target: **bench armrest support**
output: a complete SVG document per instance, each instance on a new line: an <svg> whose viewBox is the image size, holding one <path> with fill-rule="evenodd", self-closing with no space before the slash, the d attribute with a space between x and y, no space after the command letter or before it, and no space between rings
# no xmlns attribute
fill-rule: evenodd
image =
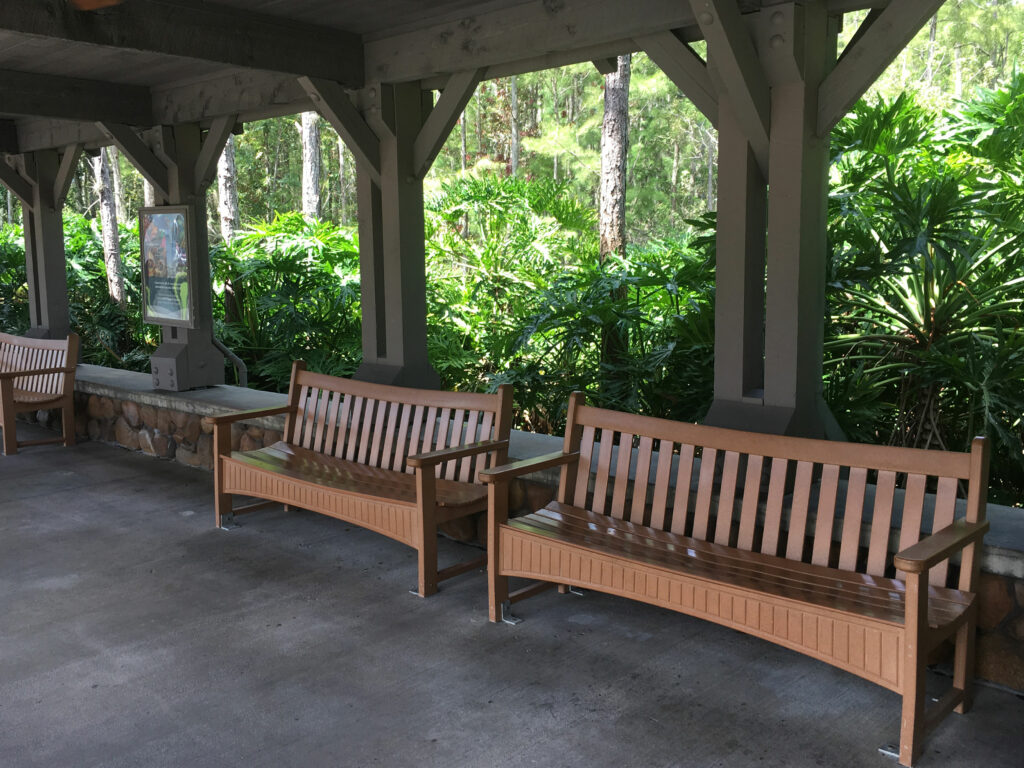
<svg viewBox="0 0 1024 768"><path fill-rule="evenodd" d="M211 423L215 425L222 424L226 424L288 413L296 410L290 405L284 405L275 408L250 410L246 411L229 413L216 416L208 417Z"/></svg>
<svg viewBox="0 0 1024 768"><path fill-rule="evenodd" d="M408 456L406 460L407 465L416 468L425 468L437 465L446 461L459 459L490 451L503 449L508 447L509 440L487 440L460 446L456 446Z"/></svg>
<svg viewBox="0 0 1024 768"><path fill-rule="evenodd" d="M72 367L58 367L10 371L0 372L0 379L11 379L41 375L62 374L70 375L74 373L76 369L73 365Z"/></svg>
<svg viewBox="0 0 1024 768"><path fill-rule="evenodd" d="M923 573L971 543L980 540L990 527L987 520L974 523L959 520L898 553L894 559L894 565L898 570L910 573Z"/></svg>
<svg viewBox="0 0 1024 768"><path fill-rule="evenodd" d="M513 478L552 467L574 463L579 460L579 452L558 452L547 454L528 459L513 462L481 471L480 476L483 481L487 483L505 482Z"/></svg>

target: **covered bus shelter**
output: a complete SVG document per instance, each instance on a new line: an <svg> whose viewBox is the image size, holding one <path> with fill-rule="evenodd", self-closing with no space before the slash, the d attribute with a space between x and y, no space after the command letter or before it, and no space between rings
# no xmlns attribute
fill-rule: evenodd
<svg viewBox="0 0 1024 768"><path fill-rule="evenodd" d="M617 54L645 50L718 129L720 138L715 397L708 422L770 432L818 436L837 432L821 394L828 147L830 130L941 4L942 0L636 0L459 0L365 3L358 0L217 0L7 0L0 10L0 179L24 205L32 335L63 336L69 330L60 211L79 153L114 143L153 186L159 204L187 206L196 222L205 222L205 196L226 138L247 120L316 109L339 131L357 160L363 323L363 365L356 376L378 382L431 386L439 381L426 355L423 178L480 80L589 60L604 71ZM223 383L223 357L213 340L210 286L202 279L195 287L196 320L189 329L167 325L152 364L155 387L176 390ZM871 9L844 51L836 47L845 12ZM204 276L210 268L205 231L196 226L194 272ZM704 40L705 56L692 44Z"/></svg>
<svg viewBox="0 0 1024 768"><path fill-rule="evenodd" d="M0 8L0 180L23 203L32 336L61 337L70 331L60 210L80 154L115 144L154 188L158 205L186 207L196 222L206 222L206 193L226 139L248 121L316 109L337 129L357 160L364 361L357 377L383 383L437 386L427 353L422 180L479 81L588 60L605 72L619 54L645 50L719 130L715 399L708 422L768 432L822 436L836 429L821 395L829 132L941 4L942 0L418 0L4 0ZM551 636L538 621L482 649L492 658L523 641L549 661L522 675L522 664L484 665L471 623L484 620L469 586L453 593L457 614L387 605L395 621L371 629L371 660L385 675L368 676L355 654L337 666L346 642L313 602L335 607L352 633L369 631L362 612L379 607L376 596L339 590L335 563L314 545L332 532L307 516L290 534L276 517L264 524L289 542L284 557L244 532L222 550L160 517L170 496L187 525L209 489L179 469L148 473L134 456L113 461L92 444L57 474L44 453L15 458L19 478L5 486L9 550L0 578L18 583L35 607L16 613L15 650L30 668L11 675L14 713L7 720L45 763L74 761L76 748L30 728L34 706L50 706L67 738L89 746L92 762L102 762L116 742L123 763L321 764L346 754L356 764L371 764L385 749L405 763L497 765L542 764L560 748L582 758L574 764L666 764L689 753L698 765L744 760L797 765L787 748L833 765L861 765L848 749L850 733L881 729L876 692L845 684L839 697L770 685L782 651L761 647L754 661L746 639L711 630L712 663L685 666L708 709L661 673L660 659L683 656L707 631L689 622L681 639L664 616L619 603L614 642L639 649L638 671L623 668L596 686L590 670L571 667L574 652L557 637L581 638L603 615L585 608L568 616ZM155 389L181 390L223 383L224 360L214 338L210 284L197 281L193 327L167 325L151 366ZM742 708L762 698L793 722L811 722L823 707L858 714L822 746L775 737L755 746L738 740L715 701ZM985 698L981 729L962 724L937 745L954 759L1012 765L1020 738L1007 723L1020 712L1019 699ZM57 583L30 577L44 560L76 564L98 609L78 613L69 634L43 632L47 605L76 613ZM346 575L363 576L377 558L377 543L358 537L346 549ZM96 549L88 528L100 517L125 536ZM843 51L837 45L846 12L869 11ZM744 724L744 739L771 734L774 719L761 713ZM206 234L196 227L195 274L210 271ZM438 636L454 622L464 628L441 653L421 636ZM530 687L559 680L565 699L537 699ZM611 697L624 713L612 726L593 715ZM136 716L153 701L129 686L159 691L160 713ZM316 670L275 651L282 646L316 657ZM156 728L140 737L117 725L134 718ZM255 664L273 672L271 694L263 680L247 676ZM105 720L88 703L95 690L113 714ZM297 571L292 556L313 549L310 567ZM666 740L664 718L690 718ZM587 657L601 660L604 641L590 637ZM77 685L57 706L51 700L72 677ZM68 675L47 673L51 659L66 660ZM150 530L138 526L139 511L161 519ZM224 614L224 590L243 601ZM108 647L99 639L113 634L127 644ZM582 730L567 745L565 725ZM342 745L331 729L344 722ZM248 737L246 726L272 738Z"/></svg>

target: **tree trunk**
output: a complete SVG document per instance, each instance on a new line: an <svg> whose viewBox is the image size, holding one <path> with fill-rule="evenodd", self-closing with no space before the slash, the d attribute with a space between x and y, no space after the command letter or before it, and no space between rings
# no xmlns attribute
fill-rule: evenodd
<svg viewBox="0 0 1024 768"><path fill-rule="evenodd" d="M229 136L218 163L217 175L218 181L218 208L220 231L224 241L229 242L233 239L240 224L239 204L238 197L234 137Z"/></svg>
<svg viewBox="0 0 1024 768"><path fill-rule="evenodd" d="M513 75L510 79L510 171L512 176L517 176L520 156L520 133L517 77Z"/></svg>
<svg viewBox="0 0 1024 768"><path fill-rule="evenodd" d="M626 168L629 140L629 115L630 55L618 56L618 68L616 72L605 76L604 113L600 149L601 155L600 206L599 214L600 258L602 262L611 254L625 255L625 194Z"/></svg>
<svg viewBox="0 0 1024 768"><path fill-rule="evenodd" d="M486 149L484 143L483 116L485 105L485 95L487 91L487 81L480 83L473 97L476 106L475 121L475 130L477 146L477 157L482 157L486 156Z"/></svg>
<svg viewBox="0 0 1024 768"><path fill-rule="evenodd" d="M924 78L926 86L931 86L934 78L934 64L936 52L936 41L937 33L938 15L936 14L931 19L929 26L929 32L928 53Z"/></svg>
<svg viewBox="0 0 1024 768"><path fill-rule="evenodd" d="M629 142L629 90L631 71L631 56L619 56L617 72L605 75L604 112L601 139L601 166L599 220L600 249L599 259L602 264L613 254L624 257L626 252L625 217L626 172ZM602 330L602 361L613 364L624 359L628 351L628 338L622 329L612 324L607 324ZM626 292L624 288L614 292L612 298L618 301L626 300Z"/></svg>
<svg viewBox="0 0 1024 768"><path fill-rule="evenodd" d="M145 178L143 181L143 187L144 207L153 207L155 204L155 191L152 185Z"/></svg>
<svg viewBox="0 0 1024 768"><path fill-rule="evenodd" d="M304 112L301 117L302 169L302 211L304 215L315 218L319 216L320 206L321 146L320 135L319 114L315 112Z"/></svg>
<svg viewBox="0 0 1024 768"><path fill-rule="evenodd" d="M107 151L101 149L99 153L92 161L94 176L94 188L99 200L104 257L107 275L108 291L110 299L123 307L125 303L125 297L119 238L117 212L111 175L111 169Z"/></svg>
<svg viewBox="0 0 1024 768"><path fill-rule="evenodd" d="M121 222L128 222L128 215L126 205L125 192L123 187L118 149L115 147L109 147L114 192L116 204L117 219Z"/></svg>
<svg viewBox="0 0 1024 768"><path fill-rule="evenodd" d="M339 136L337 141L339 154L339 220L342 225L347 225L349 220L348 211L348 185L346 177L347 167L347 147L343 139Z"/></svg>

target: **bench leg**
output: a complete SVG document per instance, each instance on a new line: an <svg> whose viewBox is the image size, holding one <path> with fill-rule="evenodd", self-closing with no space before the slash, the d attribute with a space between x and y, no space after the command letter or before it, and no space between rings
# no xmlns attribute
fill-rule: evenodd
<svg viewBox="0 0 1024 768"><path fill-rule="evenodd" d="M908 573L906 580L906 603L903 672L903 696L900 738L899 763L904 766L912 766L921 753L925 727L925 706L926 659L925 644L927 628L927 573Z"/></svg>
<svg viewBox="0 0 1024 768"><path fill-rule="evenodd" d="M69 405L62 408L62 432L65 447L70 447L75 445L75 426L74 409L73 405Z"/></svg>
<svg viewBox="0 0 1024 768"><path fill-rule="evenodd" d="M223 527L224 519L233 515L232 500L232 494L224 493L222 490L224 483L222 460L223 456L230 456L231 448L230 438L231 434L231 425L215 424L213 437L214 447L214 455L213 459L214 469L215 504L215 528Z"/></svg>
<svg viewBox="0 0 1024 768"><path fill-rule="evenodd" d="M226 519L230 519L233 515L233 494L222 491L223 483L223 470L220 456L214 457L215 509L215 527L219 529L223 527Z"/></svg>
<svg viewBox="0 0 1024 768"><path fill-rule="evenodd" d="M956 637L954 660L953 687L962 691L962 701L955 709L956 712L962 714L969 711L973 703L973 686L975 651L975 636L976 632L974 618L973 616L959 628Z"/></svg>
<svg viewBox="0 0 1024 768"><path fill-rule="evenodd" d="M508 518L508 488L506 484L490 483L488 487L489 505L487 535L489 618L491 622L498 623L502 621L503 607L509 602L509 581L507 576L500 575L499 541L501 524Z"/></svg>
<svg viewBox="0 0 1024 768"><path fill-rule="evenodd" d="M437 545L437 532L436 525L431 525L424 522L418 555L418 594L422 597L428 597L438 592Z"/></svg>
<svg viewBox="0 0 1024 768"><path fill-rule="evenodd" d="M13 421L10 426L4 424L2 428L3 432L3 447L4 455L13 455L17 453L16 427Z"/></svg>

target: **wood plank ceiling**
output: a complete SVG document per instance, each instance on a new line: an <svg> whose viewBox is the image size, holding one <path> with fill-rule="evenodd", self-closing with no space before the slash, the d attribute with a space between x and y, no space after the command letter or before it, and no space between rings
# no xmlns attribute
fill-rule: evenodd
<svg viewBox="0 0 1024 768"><path fill-rule="evenodd" d="M633 39L672 29L684 41L700 37L691 3L679 0L372 0L125 0L121 4L94 11L77 11L68 0L1 0L0 5L0 152L30 151L78 142L94 145L107 143L94 124L101 119L144 127L239 115L240 121L310 109L309 98L297 82L299 75L333 80L352 90L373 82L421 81L425 87L440 87L453 72L479 69L488 78L576 62L603 59L640 48ZM826 0L834 12L886 5L888 0ZM741 11L749 12L784 0L738 0Z"/></svg>

